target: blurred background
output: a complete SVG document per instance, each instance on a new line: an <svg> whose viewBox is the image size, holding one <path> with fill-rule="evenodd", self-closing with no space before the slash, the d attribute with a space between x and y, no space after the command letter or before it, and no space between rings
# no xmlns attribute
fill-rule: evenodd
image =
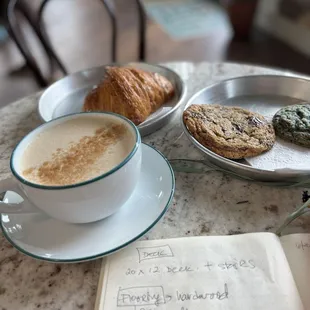
<svg viewBox="0 0 310 310"><path fill-rule="evenodd" d="M150 62L185 61L240 62L279 68L310 74L310 0L304 0L84 0L1 0L0 7L0 107L4 105L41 89L67 74L86 68L113 62L142 61Z"/></svg>

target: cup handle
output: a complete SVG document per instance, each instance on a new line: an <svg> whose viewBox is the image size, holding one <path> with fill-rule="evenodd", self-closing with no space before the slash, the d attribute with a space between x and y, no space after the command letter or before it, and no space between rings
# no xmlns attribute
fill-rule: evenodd
<svg viewBox="0 0 310 310"><path fill-rule="evenodd" d="M9 178L0 181L0 193L3 193L7 191L11 191L14 192L23 198L23 201L22 201L18 203L9 203L2 201L0 201L0 214L3 213L7 214L24 213L38 213L39 211L31 204L23 191L21 190L16 182L13 178Z"/></svg>

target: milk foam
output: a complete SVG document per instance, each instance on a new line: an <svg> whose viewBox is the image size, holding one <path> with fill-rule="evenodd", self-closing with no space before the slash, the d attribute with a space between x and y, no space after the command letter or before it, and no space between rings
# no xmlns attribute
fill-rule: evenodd
<svg viewBox="0 0 310 310"><path fill-rule="evenodd" d="M80 143L86 136L91 138L96 136L96 131L112 130L113 126L125 124L109 116L95 116L80 117L66 121L43 131L36 136L26 148L21 158L20 165L20 169L24 178L34 183L49 185L67 185L81 182L94 178L111 170L119 164L129 155L133 148L135 143L135 137L131 129L126 124L122 133L113 143L109 143L102 148L98 147L100 152L94 161L92 151L86 149L85 144ZM66 156L73 148L79 152L84 152L80 149L80 145L84 145L86 156L85 162L81 167L81 162L75 162L74 156L70 156L70 162L64 167L64 171L70 171L70 177L67 184L65 179L57 180L57 176L51 184L39 176L38 170L47 162L54 162L58 155ZM90 147L97 147L97 142L93 141ZM67 166L72 164L77 166L77 170ZM88 161L87 152L92 158Z"/></svg>

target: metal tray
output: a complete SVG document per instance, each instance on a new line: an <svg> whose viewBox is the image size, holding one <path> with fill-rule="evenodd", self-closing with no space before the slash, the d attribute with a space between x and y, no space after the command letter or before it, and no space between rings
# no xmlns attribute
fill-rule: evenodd
<svg viewBox="0 0 310 310"><path fill-rule="evenodd" d="M310 101L310 80L292 77L273 75L255 75L253 76L245 76L222 81L201 90L190 98L184 109L185 111L191 104L220 104L230 106L240 106L251 111L257 112L263 115L275 113L281 108L285 106ZM182 120L181 122L185 133L189 139L199 150L203 152L209 161L219 167L237 174L242 177L250 178L258 181L281 182L285 181L290 182L303 182L310 179L310 172L300 170L284 171L274 171L258 169L251 166L244 160L231 160L216 154L199 143L188 131ZM310 167L310 156L309 158L309 169Z"/></svg>
<svg viewBox="0 0 310 310"><path fill-rule="evenodd" d="M159 73L167 78L175 86L175 96L168 102L155 112L144 122L138 126L140 132L142 136L152 133L168 123L174 113L180 106L184 100L186 95L187 89L185 84L179 75L173 71L167 68L162 66L143 63L129 63L125 64L112 64L83 70L63 78L53 84L44 91L39 101L38 112L42 120L46 122L58 117L69 114L81 112L85 97L89 91L103 79L105 75L105 68L108 66L132 66L146 71Z"/></svg>

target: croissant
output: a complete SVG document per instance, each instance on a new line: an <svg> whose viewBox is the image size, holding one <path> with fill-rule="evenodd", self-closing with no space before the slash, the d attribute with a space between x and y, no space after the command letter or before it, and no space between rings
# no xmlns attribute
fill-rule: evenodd
<svg viewBox="0 0 310 310"><path fill-rule="evenodd" d="M106 76L104 80L86 96L83 108L84 111L108 111L123 115L131 120L134 124L138 125L144 121L149 115L155 111L166 102L174 96L174 88L171 82L164 77L156 73L152 73L129 67L108 67L106 71Z"/></svg>

